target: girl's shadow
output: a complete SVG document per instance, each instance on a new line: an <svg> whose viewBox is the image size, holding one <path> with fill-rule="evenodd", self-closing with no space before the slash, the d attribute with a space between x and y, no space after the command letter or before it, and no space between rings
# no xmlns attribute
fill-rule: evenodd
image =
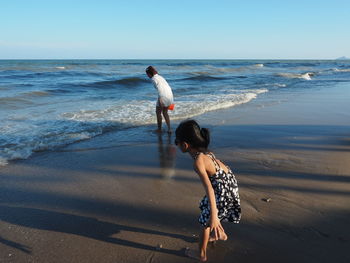
<svg viewBox="0 0 350 263"><path fill-rule="evenodd" d="M0 220L13 224L42 230L46 230L72 234L86 237L119 245L171 254L179 256L184 256L183 250L174 250L163 248L160 249L150 245L138 243L113 237L111 236L122 231L129 231L142 233L159 235L182 239L188 242L195 242L194 238L182 235L153 230L121 225L102 221L89 217L74 215L64 213L33 208L14 207L8 206L0 206ZM4 244L11 246L11 242L7 242ZM13 246L11 247L18 248L17 246Z"/></svg>

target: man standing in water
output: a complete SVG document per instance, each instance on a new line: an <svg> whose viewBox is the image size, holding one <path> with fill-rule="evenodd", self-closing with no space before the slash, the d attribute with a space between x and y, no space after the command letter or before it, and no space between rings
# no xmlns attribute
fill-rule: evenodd
<svg viewBox="0 0 350 263"><path fill-rule="evenodd" d="M153 66L149 66L146 70L146 73L149 78L151 78L153 84L156 89L157 89L158 93L158 98L156 108L156 112L158 128L155 132L161 132L162 124L162 113L163 115L165 120L168 127L168 133L171 133L170 120L168 113L168 109L173 110L174 105L173 102L173 95L172 90L168 83L167 82L163 77L159 75L155 68Z"/></svg>

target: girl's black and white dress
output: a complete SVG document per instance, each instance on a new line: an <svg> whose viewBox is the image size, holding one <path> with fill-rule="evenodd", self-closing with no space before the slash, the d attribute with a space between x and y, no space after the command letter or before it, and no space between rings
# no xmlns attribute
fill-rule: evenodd
<svg viewBox="0 0 350 263"><path fill-rule="evenodd" d="M215 156L211 153L204 153L212 159L216 169L216 173L208 178L210 180L215 193L216 204L218 211L218 217L220 221L227 221L235 223L239 223L241 216L240 198L239 195L237 181L233 173L230 168L226 166L228 170L227 173L220 167L216 160ZM209 227L210 211L210 206L208 197L204 196L200 203L199 207L201 211L199 222L205 227ZM199 156L199 152L195 158L195 159Z"/></svg>

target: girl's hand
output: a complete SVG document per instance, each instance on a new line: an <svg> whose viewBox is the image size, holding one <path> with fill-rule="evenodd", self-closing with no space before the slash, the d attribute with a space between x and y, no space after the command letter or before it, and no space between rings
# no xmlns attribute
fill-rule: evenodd
<svg viewBox="0 0 350 263"><path fill-rule="evenodd" d="M221 240L225 240L227 239L227 235L226 235L224 230L218 217L216 216L212 217L211 216L210 223L210 238L212 241Z"/></svg>

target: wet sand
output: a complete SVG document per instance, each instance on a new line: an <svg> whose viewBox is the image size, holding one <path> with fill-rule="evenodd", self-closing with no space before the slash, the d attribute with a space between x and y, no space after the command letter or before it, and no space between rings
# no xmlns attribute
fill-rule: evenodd
<svg viewBox="0 0 350 263"><path fill-rule="evenodd" d="M37 153L27 160L13 162L8 166L0 168L0 262L196 262L184 256L184 247L196 247L198 231L198 203L204 191L198 178L192 170L192 162L189 156L180 153L172 143L174 138L164 134L160 136L149 133L150 139L144 143L124 145L110 143L108 147L101 147L101 141L113 141L113 133L53 152ZM347 251L350 244L350 112L348 87L343 86L336 89L331 95L320 92L294 96L286 101L267 105L258 99L251 104L217 112L213 112L197 118L204 126L208 126L212 132L212 151L233 169L239 182L242 207L242 221L238 225L223 223L230 239L210 247L208 251L208 262L350 262L350 257Z"/></svg>

